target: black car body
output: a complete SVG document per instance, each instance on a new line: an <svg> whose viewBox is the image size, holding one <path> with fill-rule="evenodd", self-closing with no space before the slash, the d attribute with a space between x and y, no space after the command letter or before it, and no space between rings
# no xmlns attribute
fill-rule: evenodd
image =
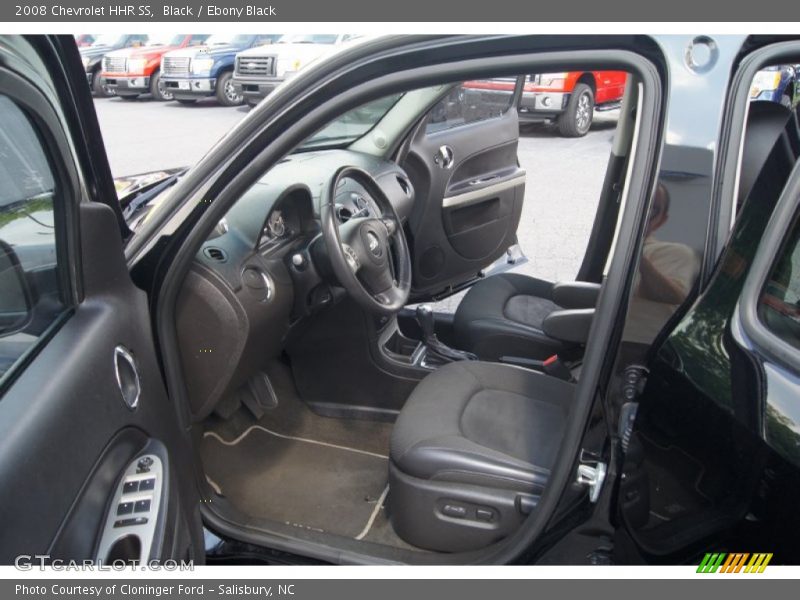
<svg viewBox="0 0 800 600"><path fill-rule="evenodd" d="M794 542L800 493L798 413L797 279L792 272L800 185L797 116L776 103L748 103L752 76L765 65L798 62L800 39L736 36L588 37L413 36L376 39L310 67L269 97L192 169L180 177L133 234L117 201L88 91L73 80L80 67L73 39L65 37L10 38L2 51L19 56L32 47L49 66L49 81L30 76L35 66L20 61L2 93L37 116L57 168L64 211L54 215L63 237L56 262L29 269L12 247L2 251L25 292L4 308L1 328L38 334L23 356L8 360L0 409L0 473L13 493L4 505L0 561L9 562L21 552L102 559L129 552L131 558L282 562L381 563L699 564L706 553L754 554L774 563L800 563ZM235 345L256 340L251 358L285 351L308 369L296 382L329 416L381 414L403 425L407 393L420 381L460 367L419 364L382 336L409 315L366 311L323 274L320 239L334 235L339 174L373 173L364 188L395 200L387 214L415 233L408 239L457 244L460 235L488 225L453 213L460 201L494 210L496 198L514 198L524 183L513 151L494 154L490 166L505 159L501 173L470 173L468 191L450 189L446 171L477 145L485 152L517 125L516 110L464 127L433 127L428 134L410 123L406 159L386 160L331 142L286 155L352 107L432 81L445 63L448 81L527 73L565 63L564 51L575 68L623 67L639 85L622 106L619 144L615 144L575 296L591 296L590 308L576 309L584 345L579 381L547 371L547 360L482 361L479 368L504 374L497 387L519 377L565 393L570 410L557 446L542 489L494 506L509 477L489 474L462 487L459 478L472 464L426 482L426 490L449 485L459 499L418 497L397 453L390 456L395 515L412 514L405 531L435 551L332 535L296 522L250 522L204 473L197 446L210 435L193 429L213 410L191 395L250 372ZM642 271L657 249L692 263L681 292L661 302L641 289ZM451 264L435 277L416 277L412 285L417 301L469 282L470 264L458 271ZM427 220L413 220L413 164L445 178L421 197L439 196ZM342 283L352 258L335 235L330 266ZM115 528L138 527L147 549L119 546ZM485 228L475 239L496 235L500 254L514 239L512 229ZM212 298L223 313L180 312L198 298ZM426 224L459 223L466 227L447 238L426 230ZM241 309L249 317L242 329L206 326L219 315L237 325ZM431 406L446 403L468 376L440 390ZM509 516L519 525L499 538L486 533ZM162 527L127 521L141 498L149 503L137 513ZM31 183L38 204L54 187L37 179ZM365 247L378 262L383 245L367 235ZM211 432L230 448L240 441L223 438L230 422ZM183 284L189 273L202 294L191 298ZM221 341L235 344L219 360L211 351ZM330 442L312 456L319 462L336 450ZM39 315L26 322L25 307L34 301ZM704 85L684 85L688 68ZM480 414L490 428L500 409ZM347 196L358 211L364 191ZM448 323L436 322L437 333L448 339ZM410 66L418 78L393 78ZM290 214L287 198L299 198L297 213ZM265 310L293 317L270 321ZM443 447L457 431L436 439ZM427 459L442 460L435 447ZM223 473L240 466L226 461ZM48 107L60 103L63 117ZM437 427L430 417L420 427Z"/></svg>

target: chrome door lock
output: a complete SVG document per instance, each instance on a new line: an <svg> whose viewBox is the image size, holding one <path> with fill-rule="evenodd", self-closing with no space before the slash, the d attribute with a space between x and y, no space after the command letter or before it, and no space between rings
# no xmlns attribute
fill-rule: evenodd
<svg viewBox="0 0 800 600"><path fill-rule="evenodd" d="M436 165L443 169L449 169L453 167L454 161L454 154L453 149L446 145L442 145L438 150L434 156L434 161Z"/></svg>

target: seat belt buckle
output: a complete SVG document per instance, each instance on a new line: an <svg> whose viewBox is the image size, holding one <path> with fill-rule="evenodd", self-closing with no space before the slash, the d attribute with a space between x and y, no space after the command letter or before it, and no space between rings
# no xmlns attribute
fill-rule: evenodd
<svg viewBox="0 0 800 600"><path fill-rule="evenodd" d="M571 371L556 353L542 362L543 371L545 374L570 382L574 381Z"/></svg>

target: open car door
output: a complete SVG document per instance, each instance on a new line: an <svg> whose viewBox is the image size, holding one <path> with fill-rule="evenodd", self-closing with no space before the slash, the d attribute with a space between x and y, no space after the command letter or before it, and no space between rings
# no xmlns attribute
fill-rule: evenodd
<svg viewBox="0 0 800 600"><path fill-rule="evenodd" d="M11 491L0 505L0 563L26 562L34 555L48 555L50 560L88 560L137 562L202 560L202 532L189 438L179 425L178 412L167 396L157 361L146 294L132 283L123 254L123 224L87 83L72 36L6 36L0 49L0 236L0 450L0 478Z"/></svg>
<svg viewBox="0 0 800 600"><path fill-rule="evenodd" d="M519 131L517 108L525 77L466 82L454 87L430 112L414 133L401 160L416 190L416 202L408 223L409 239L413 263L412 299L419 301L443 295L468 283L514 246L524 198L525 172L519 165L517 154Z"/></svg>

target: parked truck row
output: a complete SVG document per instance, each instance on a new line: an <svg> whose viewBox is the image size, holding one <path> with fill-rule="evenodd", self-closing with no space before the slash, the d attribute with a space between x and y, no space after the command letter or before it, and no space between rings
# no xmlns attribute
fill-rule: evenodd
<svg viewBox="0 0 800 600"><path fill-rule="evenodd" d="M101 97L115 95L127 101L148 93L155 100L192 104L203 98L213 97L223 106L255 105L302 68L327 55L362 38L359 34L176 34L172 35L120 34L83 35L77 36L88 83L95 95ZM574 71L528 75L519 91L515 79L470 80L460 90L476 99L476 105L488 107L487 96L500 110L509 105L508 98L515 93L521 94L518 106L520 122L550 122L564 137L581 137L590 131L594 112L618 108L625 89L626 73L614 71ZM784 65L762 70L754 81L750 99L778 102L790 107L796 103L800 66Z"/></svg>
<svg viewBox="0 0 800 600"><path fill-rule="evenodd" d="M255 105L282 82L313 61L360 37L354 34L320 35L290 34L228 34L120 35L80 36L91 39L80 50L88 83L96 96L103 97L114 95L129 101L147 93L157 100L191 104L204 97L214 97L221 105L234 106L245 103Z"/></svg>

